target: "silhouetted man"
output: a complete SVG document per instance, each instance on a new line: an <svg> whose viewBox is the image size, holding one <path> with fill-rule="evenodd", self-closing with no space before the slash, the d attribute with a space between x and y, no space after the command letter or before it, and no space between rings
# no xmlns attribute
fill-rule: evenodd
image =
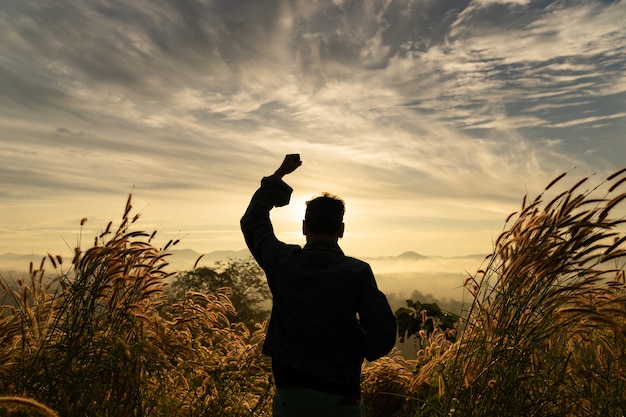
<svg viewBox="0 0 626 417"><path fill-rule="evenodd" d="M344 234L343 214L345 210L343 200L327 194L307 202L303 230L306 240L305 247L285 244L276 238L270 219L270 209L288 204L293 190L282 180L283 176L293 172L302 164L299 155L287 155L275 174L262 179L261 186L254 194L240 224L249 250L265 272L273 297L273 306L263 352L271 357L276 389L273 411L275 417L304 417L363 416L360 386L361 367L364 359L373 361L389 353L395 343L396 325L395 318L383 293L378 290L372 270L367 263L344 255L337 242Z"/></svg>

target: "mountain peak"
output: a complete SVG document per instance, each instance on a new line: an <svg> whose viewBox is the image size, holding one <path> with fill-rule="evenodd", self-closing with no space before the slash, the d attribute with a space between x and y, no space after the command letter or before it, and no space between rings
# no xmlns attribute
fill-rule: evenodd
<svg viewBox="0 0 626 417"><path fill-rule="evenodd" d="M399 257L397 258L409 260L414 260L427 259L428 257L413 251L406 251L397 256Z"/></svg>

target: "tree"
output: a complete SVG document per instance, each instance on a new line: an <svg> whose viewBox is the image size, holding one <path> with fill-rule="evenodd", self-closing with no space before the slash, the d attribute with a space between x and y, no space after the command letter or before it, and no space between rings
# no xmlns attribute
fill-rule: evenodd
<svg viewBox="0 0 626 417"><path fill-rule="evenodd" d="M443 313L437 303L422 303L419 301L406 300L407 307L400 307L395 313L397 321L399 341L402 343L407 338L414 336L419 339L420 344L424 343L436 329L444 333L449 341L454 341L455 337L454 333L455 325L458 320L458 316L448 313Z"/></svg>
<svg viewBox="0 0 626 417"><path fill-rule="evenodd" d="M217 261L214 267L202 267L177 274L168 291L170 300L180 299L189 291L215 294L224 288L229 288L231 292L229 298L237 312L228 319L243 322L249 327L253 327L255 323L261 322L269 318L269 302L271 294L263 271L251 257L246 259L230 259L226 262Z"/></svg>

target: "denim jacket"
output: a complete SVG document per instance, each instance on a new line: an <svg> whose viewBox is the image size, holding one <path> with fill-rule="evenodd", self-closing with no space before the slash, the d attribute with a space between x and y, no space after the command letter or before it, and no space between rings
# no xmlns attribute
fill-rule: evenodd
<svg viewBox="0 0 626 417"><path fill-rule="evenodd" d="M310 241L303 247L283 243L276 238L270 219L270 209L288 204L293 189L277 177L264 177L261 186L255 193L241 221L241 226L248 248L265 273L273 298L272 310L263 352L285 365L330 381L346 384L358 384L363 360L373 361L389 353L395 344L396 326L395 317L383 293L378 290L372 270L367 263L344 255L337 243L330 241Z"/></svg>

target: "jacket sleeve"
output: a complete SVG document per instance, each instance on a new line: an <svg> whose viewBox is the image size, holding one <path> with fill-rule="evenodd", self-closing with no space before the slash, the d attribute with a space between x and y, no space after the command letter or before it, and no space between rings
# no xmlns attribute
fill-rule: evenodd
<svg viewBox="0 0 626 417"><path fill-rule="evenodd" d="M279 178L270 176L262 179L260 188L254 194L245 213L241 219L240 224L246 243L251 253L260 266L264 269L285 245L276 238L270 219L270 212L273 207L280 207L289 204L292 188Z"/></svg>
<svg viewBox="0 0 626 417"><path fill-rule="evenodd" d="M367 272L367 278L362 287L360 293L358 310L360 323L364 332L365 348L365 358L369 361L373 361L389 353L395 345L397 329L396 328L396 319L385 296L378 288L373 274L368 265Z"/></svg>

